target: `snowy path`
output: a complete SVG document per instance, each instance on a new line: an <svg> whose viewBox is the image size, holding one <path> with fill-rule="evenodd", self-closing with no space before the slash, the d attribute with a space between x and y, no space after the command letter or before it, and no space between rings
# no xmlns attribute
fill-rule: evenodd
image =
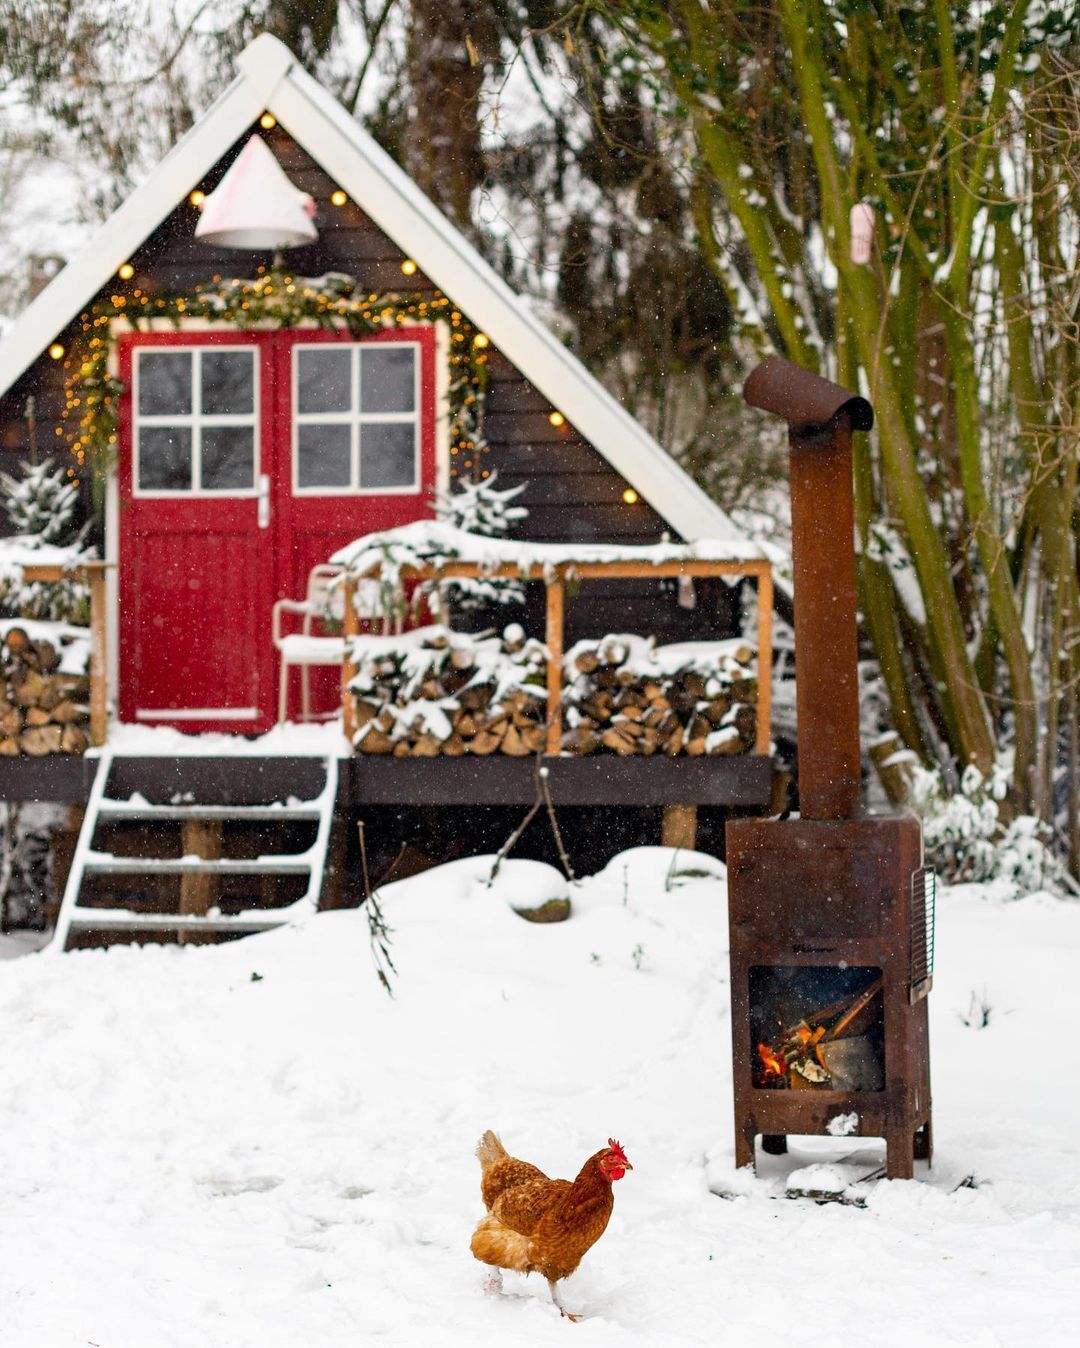
<svg viewBox="0 0 1080 1348"><path fill-rule="evenodd" d="M655 850L630 853L584 885L568 924L530 926L472 884L483 863L465 861L384 891L400 977L391 1003L372 974L364 919L354 913L322 915L306 927L212 948L130 949L0 961L0 1019L5 1085L0 1104L0 1343L7 1348L335 1348L339 1345L618 1344L835 1345L839 1335L876 1346L1074 1344L1080 1257L1080 1093L1071 1042L1080 952L1080 907L1037 897L1003 907L971 891L946 892L939 905L938 980L931 1000L936 1162L928 1183L878 1183L863 1209L774 1199L790 1169L855 1150L851 1142L809 1141L758 1181L733 1172L723 883L698 877L665 889L671 854ZM541 1281L508 1276L502 1298L485 1297L467 1241L480 1210L474 1141L493 1125L513 1152L565 1176L612 1134L623 1142L636 1169L618 1185L613 1223L562 1292L565 1303L589 1318L577 1327L558 1320ZM972 996L991 1007L987 1029L964 1026ZM710 1184L745 1194L727 1202L709 1193ZM867 1172L882 1149L863 1142Z"/></svg>

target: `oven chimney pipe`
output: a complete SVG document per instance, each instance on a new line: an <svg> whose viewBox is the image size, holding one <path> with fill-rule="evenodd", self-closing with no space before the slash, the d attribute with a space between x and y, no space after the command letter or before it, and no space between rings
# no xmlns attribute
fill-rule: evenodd
<svg viewBox="0 0 1080 1348"><path fill-rule="evenodd" d="M807 820L857 819L860 812L860 757L855 559L851 432L871 430L874 412L869 401L781 357L771 355L748 377L742 394L748 404L786 419L789 431L795 630L800 815Z"/></svg>

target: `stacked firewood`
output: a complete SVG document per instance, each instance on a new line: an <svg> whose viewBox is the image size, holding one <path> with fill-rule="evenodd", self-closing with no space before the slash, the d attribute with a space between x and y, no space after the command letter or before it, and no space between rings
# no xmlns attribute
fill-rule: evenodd
<svg viewBox="0 0 1080 1348"><path fill-rule="evenodd" d="M755 745L757 684L751 647L738 640L664 648L635 635L620 635L579 642L566 654L563 751L578 754L608 752L620 755L729 755L751 751Z"/></svg>
<svg viewBox="0 0 1080 1348"><path fill-rule="evenodd" d="M526 639L520 626L512 623L502 635L471 636L439 627L424 628L397 638L358 638L352 650L357 673L349 685L355 697L356 732L355 746L361 753L413 757L507 754L521 757L541 750L545 740L546 697L545 674L546 649L538 642Z"/></svg>
<svg viewBox="0 0 1080 1348"><path fill-rule="evenodd" d="M21 626L11 626L0 644L0 755L82 754L88 746L88 681L86 675L66 672L61 668L62 652L57 644L47 639L33 639Z"/></svg>

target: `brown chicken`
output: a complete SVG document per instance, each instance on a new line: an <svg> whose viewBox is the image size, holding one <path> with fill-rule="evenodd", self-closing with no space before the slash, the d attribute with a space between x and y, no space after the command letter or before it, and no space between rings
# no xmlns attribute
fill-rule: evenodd
<svg viewBox="0 0 1080 1348"><path fill-rule="evenodd" d="M613 1209L612 1184L632 1168L620 1144L609 1138L609 1145L588 1158L574 1181L551 1179L533 1165L510 1156L495 1133L488 1130L475 1149L481 1165L481 1194L488 1213L474 1231L470 1250L479 1261L497 1268L527 1273L538 1271L547 1279L553 1300L561 1314L573 1320L582 1318L565 1311L559 1299L556 1283L574 1273L585 1253L604 1233Z"/></svg>

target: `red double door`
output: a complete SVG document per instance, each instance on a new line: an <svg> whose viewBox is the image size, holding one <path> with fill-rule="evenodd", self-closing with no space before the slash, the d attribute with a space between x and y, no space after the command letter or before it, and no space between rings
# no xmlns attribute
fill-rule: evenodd
<svg viewBox="0 0 1080 1348"><path fill-rule="evenodd" d="M304 598L309 570L356 537L429 515L435 478L435 336L431 327L409 327L357 340L335 331L139 333L120 340L120 375L125 387L119 418L119 706L121 720L201 732L260 733L276 720L278 665L271 635L272 606L278 597Z"/></svg>

